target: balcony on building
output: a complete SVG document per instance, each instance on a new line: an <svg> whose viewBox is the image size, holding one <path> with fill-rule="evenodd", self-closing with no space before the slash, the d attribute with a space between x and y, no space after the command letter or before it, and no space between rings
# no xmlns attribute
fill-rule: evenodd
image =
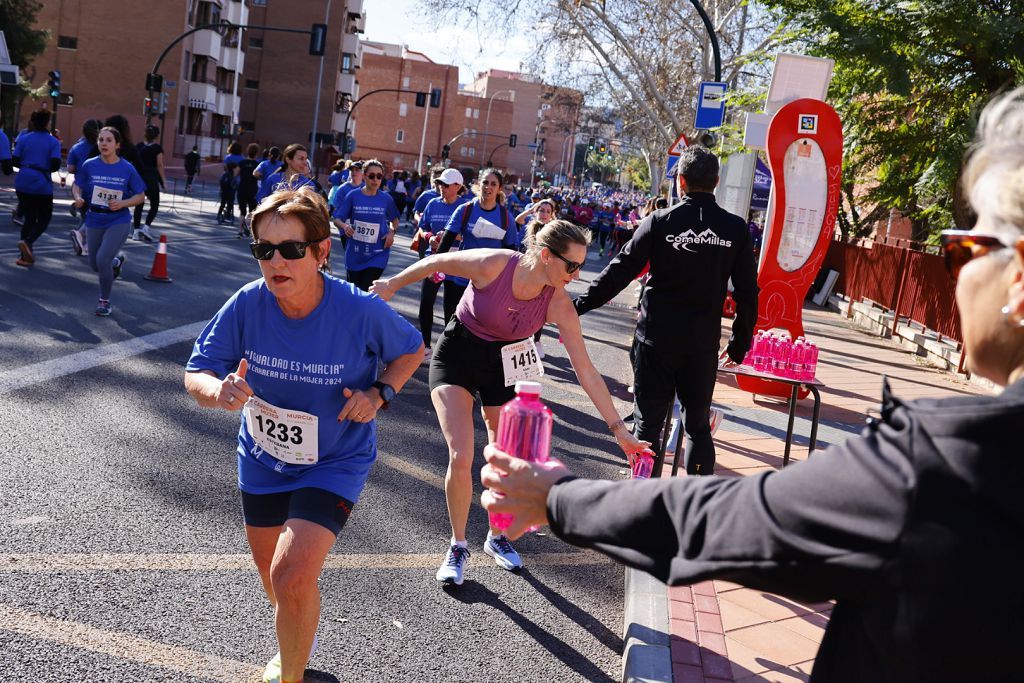
<svg viewBox="0 0 1024 683"><path fill-rule="evenodd" d="M194 55L200 55L210 57L214 59L220 59L222 48L222 40L220 34L213 30L202 30L195 33L192 51Z"/></svg>
<svg viewBox="0 0 1024 683"><path fill-rule="evenodd" d="M358 35L354 33L344 33L342 36L341 51L346 54L354 55L356 63L353 65L356 67L360 66L362 53L361 42Z"/></svg>
<svg viewBox="0 0 1024 683"><path fill-rule="evenodd" d="M364 0L349 0L346 4L346 11L351 15L363 16L365 14L364 9Z"/></svg>
<svg viewBox="0 0 1024 683"><path fill-rule="evenodd" d="M197 108L212 110L216 107L218 92L215 84L202 81L190 81L188 85L188 101L192 107L197 105L191 103L203 103Z"/></svg>
<svg viewBox="0 0 1024 683"><path fill-rule="evenodd" d="M354 100L357 96L357 86L356 75L353 73L339 73L337 77L336 87L336 91L345 95L350 95Z"/></svg>
<svg viewBox="0 0 1024 683"><path fill-rule="evenodd" d="M237 47L229 47L225 46L221 53L220 58L219 66L230 71L240 73L244 71L244 53Z"/></svg>

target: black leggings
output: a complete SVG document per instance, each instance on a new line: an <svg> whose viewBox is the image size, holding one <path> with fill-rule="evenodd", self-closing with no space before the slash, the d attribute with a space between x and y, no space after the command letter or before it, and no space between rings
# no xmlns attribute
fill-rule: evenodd
<svg viewBox="0 0 1024 683"><path fill-rule="evenodd" d="M251 192L247 191L239 190L237 194L238 205L240 214L243 218L250 212L254 211L257 205L256 196L257 192L254 188Z"/></svg>
<svg viewBox="0 0 1024 683"><path fill-rule="evenodd" d="M21 229L21 240L31 246L46 230L52 218L53 204L53 196L49 194L33 194L17 191L16 193L24 223Z"/></svg>
<svg viewBox="0 0 1024 683"><path fill-rule="evenodd" d="M358 288L364 291L368 291L374 280L379 279L383 272L383 268L368 268L358 271L346 270L346 279Z"/></svg>
<svg viewBox="0 0 1024 683"><path fill-rule="evenodd" d="M147 173L143 178L146 186L145 191L145 196L149 203L149 209L144 223L148 226L152 225L158 212L160 201L160 196L159 175L151 175ZM139 204L134 209L134 218L133 222L134 228L139 229L142 220L143 204Z"/></svg>
<svg viewBox="0 0 1024 683"><path fill-rule="evenodd" d="M425 347L430 348L432 339L434 315L434 308L438 292L442 284L441 282L435 283L429 278L425 278L422 284L419 314L420 329ZM460 285L446 278L443 282L444 288L444 324L448 323L454 315L457 306L468 286Z"/></svg>
<svg viewBox="0 0 1024 683"><path fill-rule="evenodd" d="M709 422L718 361L718 349L685 353L661 351L656 348L634 340L634 388L635 394L634 415L637 439L651 442L656 453L653 478L660 476L664 458L661 448L661 431L677 395L685 412L684 424L687 441L684 460L688 475L713 475L716 455Z"/></svg>

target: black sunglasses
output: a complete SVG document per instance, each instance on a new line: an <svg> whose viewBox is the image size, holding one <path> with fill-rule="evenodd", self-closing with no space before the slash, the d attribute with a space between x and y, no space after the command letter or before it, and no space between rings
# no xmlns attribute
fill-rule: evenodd
<svg viewBox="0 0 1024 683"><path fill-rule="evenodd" d="M570 260L551 249L552 254L565 263L567 274L572 274L580 270L584 265L584 263L578 263Z"/></svg>
<svg viewBox="0 0 1024 683"><path fill-rule="evenodd" d="M999 238L966 230L947 230L940 233L941 244L947 271L952 279L956 281L963 267L974 258L986 255L992 251L1007 247Z"/></svg>
<svg viewBox="0 0 1024 683"><path fill-rule="evenodd" d="M295 241L287 241L279 244L263 242L251 242L250 247L253 256L258 260L272 260L275 251L278 251L285 260L296 260L305 257L307 247L317 243L316 241L301 242Z"/></svg>
<svg viewBox="0 0 1024 683"><path fill-rule="evenodd" d="M384 174L374 173L365 173L364 175L366 179L375 180L379 180L384 178Z"/></svg>

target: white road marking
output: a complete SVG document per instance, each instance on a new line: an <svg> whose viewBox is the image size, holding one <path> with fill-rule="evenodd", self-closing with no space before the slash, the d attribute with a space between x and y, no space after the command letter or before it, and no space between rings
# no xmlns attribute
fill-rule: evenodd
<svg viewBox="0 0 1024 683"><path fill-rule="evenodd" d="M83 649L199 678L228 683L261 680L263 667L224 658L180 647L157 642L122 633L102 629L83 624L62 620L0 604L0 630L11 632L76 648Z"/></svg>
<svg viewBox="0 0 1024 683"><path fill-rule="evenodd" d="M28 386L70 375L188 340L194 340L206 325L207 321L200 321L116 343L105 344L63 357L16 368L0 373L0 396Z"/></svg>

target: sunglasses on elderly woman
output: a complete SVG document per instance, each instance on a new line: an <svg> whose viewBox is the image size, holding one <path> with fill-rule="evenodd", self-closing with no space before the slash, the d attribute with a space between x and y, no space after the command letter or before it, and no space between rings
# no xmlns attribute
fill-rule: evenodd
<svg viewBox="0 0 1024 683"><path fill-rule="evenodd" d="M580 270L584 264L575 262L570 260L553 250L550 250L552 254L565 263L567 274L572 274Z"/></svg>
<svg viewBox="0 0 1024 683"><path fill-rule="evenodd" d="M1008 247L999 238L966 230L947 230L940 233L941 244L947 271L952 279L956 282L963 267L973 259L987 254L993 251Z"/></svg>
<svg viewBox="0 0 1024 683"><path fill-rule="evenodd" d="M284 259L289 260L296 260L305 257L307 247L317 243L316 241L301 242L295 241L287 241L277 244L262 242L251 242L250 247L253 256L258 260L272 260L275 251L279 252Z"/></svg>

